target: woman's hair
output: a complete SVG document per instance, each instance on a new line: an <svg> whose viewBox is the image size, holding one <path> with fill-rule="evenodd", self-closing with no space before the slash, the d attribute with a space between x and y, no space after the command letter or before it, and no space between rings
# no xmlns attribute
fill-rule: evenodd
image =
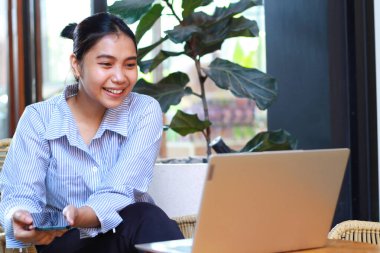
<svg viewBox="0 0 380 253"><path fill-rule="evenodd" d="M109 13L102 12L104 13L98 13L88 17L78 24L74 23L69 24L62 30L61 35L62 37L72 39L73 41L73 51L78 61L81 61L88 50L89 50L102 38L107 35L112 34L117 34L121 32L133 40L135 46L137 51L137 46L135 36L131 29L127 26L123 20L116 16Z"/></svg>

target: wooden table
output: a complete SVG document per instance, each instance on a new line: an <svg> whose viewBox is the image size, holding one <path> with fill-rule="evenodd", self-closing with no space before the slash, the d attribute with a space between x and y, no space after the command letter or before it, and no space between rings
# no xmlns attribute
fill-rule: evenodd
<svg viewBox="0 0 380 253"><path fill-rule="evenodd" d="M325 247L321 248L298 251L295 252L319 253L360 253L364 252L369 253L380 253L380 246L366 243L353 242L349 241L341 240L328 240L327 244Z"/></svg>
<svg viewBox="0 0 380 253"><path fill-rule="evenodd" d="M291 252L308 253L380 253L380 245L377 245L366 243L355 242L343 240L328 240L326 246L321 248L308 249L306 250L293 251ZM154 252L158 252L158 251L151 249L153 250L145 251L145 253ZM161 247L159 252L163 252L165 250ZM166 251L170 253L170 250ZM238 251L234 252L238 253Z"/></svg>

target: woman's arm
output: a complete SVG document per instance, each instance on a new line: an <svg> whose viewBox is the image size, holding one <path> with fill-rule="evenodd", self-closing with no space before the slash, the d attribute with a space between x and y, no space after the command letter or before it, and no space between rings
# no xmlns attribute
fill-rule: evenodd
<svg viewBox="0 0 380 253"><path fill-rule="evenodd" d="M44 206L46 191L44 182L49 160L49 147L46 141L42 139L41 132L44 131L44 126L39 114L34 108L29 106L25 110L19 122L11 143L4 165L1 175L2 193L2 199L0 203L0 219L5 229L7 237L7 243L9 247L16 246L22 246L14 238L14 227L12 223L12 217L17 210L27 210L30 212L38 212L42 210Z"/></svg>

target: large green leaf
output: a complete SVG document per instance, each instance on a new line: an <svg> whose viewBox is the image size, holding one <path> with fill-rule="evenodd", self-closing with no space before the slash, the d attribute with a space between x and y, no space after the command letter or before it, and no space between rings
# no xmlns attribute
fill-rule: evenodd
<svg viewBox="0 0 380 253"><path fill-rule="evenodd" d="M153 63L153 59L149 59L151 60L139 61L138 60L138 65L140 69L140 72L145 73L149 72L149 69L150 67Z"/></svg>
<svg viewBox="0 0 380 253"><path fill-rule="evenodd" d="M133 91L141 94L145 94L154 97L160 104L162 111L166 113L170 106L179 104L183 96L187 95L192 92L190 88L185 86L189 82L189 78L186 73L179 72L175 72L166 77L161 80L156 84L149 83L143 79L139 79L134 88Z"/></svg>
<svg viewBox="0 0 380 253"><path fill-rule="evenodd" d="M154 58L146 61L143 61L139 62L140 72L141 70L144 74L153 70L160 64L169 57L173 56L177 56L182 54L185 52L172 52L161 50Z"/></svg>
<svg viewBox="0 0 380 253"><path fill-rule="evenodd" d="M181 25L186 26L195 25L199 27L204 27L216 22L215 18L205 13L200 11L201 12L196 12L185 18L181 24Z"/></svg>
<svg viewBox="0 0 380 253"><path fill-rule="evenodd" d="M227 8L223 7L224 8L216 8L213 17L215 17L217 21L223 19L231 17L237 14L239 14L248 9L254 6L262 5L262 1L254 0L241 0L236 3L230 4Z"/></svg>
<svg viewBox="0 0 380 253"><path fill-rule="evenodd" d="M224 19L205 27L202 27L203 31L194 33L191 38L190 43L192 55L197 55L202 56L220 49L223 43L227 38L243 36L246 37L254 37L258 36L259 30L256 22L243 17L238 18Z"/></svg>
<svg viewBox="0 0 380 253"><path fill-rule="evenodd" d="M262 132L258 134L247 143L244 148L239 151L242 152L253 152L275 150L282 150L297 149L297 141L291 134L284 130L278 129L279 130Z"/></svg>
<svg viewBox="0 0 380 253"><path fill-rule="evenodd" d="M196 114L188 114L180 110L178 110L172 120L169 126L171 129L183 136L197 132L204 131L207 127L211 126L211 122L207 120L205 121L200 120Z"/></svg>
<svg viewBox="0 0 380 253"><path fill-rule="evenodd" d="M108 7L108 11L113 14L119 15L120 16L124 19L126 23L131 24L135 22L141 18L141 16L148 12L151 7L152 3L153 5L154 0L121 0L119 1L115 1L112 5Z"/></svg>
<svg viewBox="0 0 380 253"><path fill-rule="evenodd" d="M191 57L198 55L198 56L202 56L220 49L223 42L228 37L229 31L229 19L222 20L218 22L212 22L213 18L203 13L198 13L192 17L196 17L196 22L199 22L198 26L201 30L193 33L189 41L188 39L185 47L187 54ZM177 33L180 33L179 29L186 29L181 25L176 27L175 28ZM205 25L209 23L211 25Z"/></svg>
<svg viewBox="0 0 380 253"><path fill-rule="evenodd" d="M195 12L183 19L183 25L189 25L194 24L198 26L205 26L203 27L209 26L219 21L227 18L231 18L237 14L241 14L241 12L250 8L261 4L261 1L249 0L242 0L235 3L230 4L228 7L216 8L214 13L211 16L203 12Z"/></svg>
<svg viewBox="0 0 380 253"><path fill-rule="evenodd" d="M162 43L166 40L168 39L167 35L166 37L162 38L158 41L151 45L143 48L138 49L138 61L141 61L147 54L153 50Z"/></svg>
<svg viewBox="0 0 380 253"><path fill-rule="evenodd" d="M259 29L257 25L256 21L250 20L243 17L235 18L231 18L229 19L224 19L204 28L201 32L197 32L194 37L197 42L199 42L194 45L199 48L202 47L201 51L209 51L203 48L215 45L221 45L227 38L243 36L246 37L256 37L259 33Z"/></svg>
<svg viewBox="0 0 380 253"><path fill-rule="evenodd" d="M254 37L258 36L259 30L256 22L243 17L235 18L231 17L229 18L220 20L206 27L204 27L202 33L198 33L193 36L193 50L199 53L201 56L207 53L210 53L221 48L221 46L227 38L243 36L246 37Z"/></svg>
<svg viewBox="0 0 380 253"><path fill-rule="evenodd" d="M162 11L164 8L163 6L159 4L155 4L141 19L137 27L135 35L137 44L145 33L147 31L153 26L156 21L160 18Z"/></svg>
<svg viewBox="0 0 380 253"><path fill-rule="evenodd" d="M196 8L201 6L205 6L214 1L212 0L183 0L182 3L183 12L182 13L183 18L184 18L190 15Z"/></svg>
<svg viewBox="0 0 380 253"><path fill-rule="evenodd" d="M181 43L186 41L189 40L194 33L200 33L202 32L201 28L198 27L194 25L186 26L179 25L175 27L174 26L173 30L165 31L165 32L169 37L169 39L175 43Z"/></svg>
<svg viewBox="0 0 380 253"><path fill-rule="evenodd" d="M236 96L255 100L258 107L262 110L267 109L275 99L277 96L277 81L272 77L256 69L246 68L232 62L218 58L216 58L208 67L203 69L207 76L212 79L219 88L229 90Z"/></svg>
<svg viewBox="0 0 380 253"><path fill-rule="evenodd" d="M194 58L194 56L200 56L200 57L209 53L211 53L221 49L222 43L222 42L219 43L206 45L201 42L200 41L200 40L193 37L193 39L188 43L186 43L185 48L186 55L187 55L192 58Z"/></svg>
<svg viewBox="0 0 380 253"><path fill-rule="evenodd" d="M248 37L257 37L259 34L259 29L256 21L247 19L244 17L240 17L238 18L233 18L231 23L229 27L228 38L241 36Z"/></svg>
<svg viewBox="0 0 380 253"><path fill-rule="evenodd" d="M190 26L185 23L178 25L172 29L174 30L166 31L171 41L176 43L189 42L185 45L188 49L189 55L197 55L202 56L220 49L222 44L227 38L243 36L246 37L255 37L259 35L259 30L256 21L250 20L242 16L238 18L230 17L222 19L205 14L205 13L200 12L198 13L194 13L190 18L192 22Z"/></svg>

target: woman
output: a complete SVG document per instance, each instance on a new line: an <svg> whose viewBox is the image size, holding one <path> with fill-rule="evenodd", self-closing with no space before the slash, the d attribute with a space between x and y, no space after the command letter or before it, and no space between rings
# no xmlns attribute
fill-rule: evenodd
<svg viewBox="0 0 380 253"><path fill-rule="evenodd" d="M152 204L152 200L146 192L152 177L152 170L160 147L162 130L162 114L159 104L153 98L131 92L137 80L137 51L134 35L121 19L107 13L100 13L87 18L77 25L72 23L62 31L62 36L72 38L74 42L74 49L70 61L77 84L67 86L62 95L28 106L21 117L3 168L2 177L2 200L0 204L0 220L6 232L7 248L25 247L31 244L37 245L38 252L136 252L134 245L139 243L183 238L176 223L168 218L162 210ZM36 230L30 213L35 213L54 210L62 211L68 223L75 228L70 230L40 231Z"/></svg>

